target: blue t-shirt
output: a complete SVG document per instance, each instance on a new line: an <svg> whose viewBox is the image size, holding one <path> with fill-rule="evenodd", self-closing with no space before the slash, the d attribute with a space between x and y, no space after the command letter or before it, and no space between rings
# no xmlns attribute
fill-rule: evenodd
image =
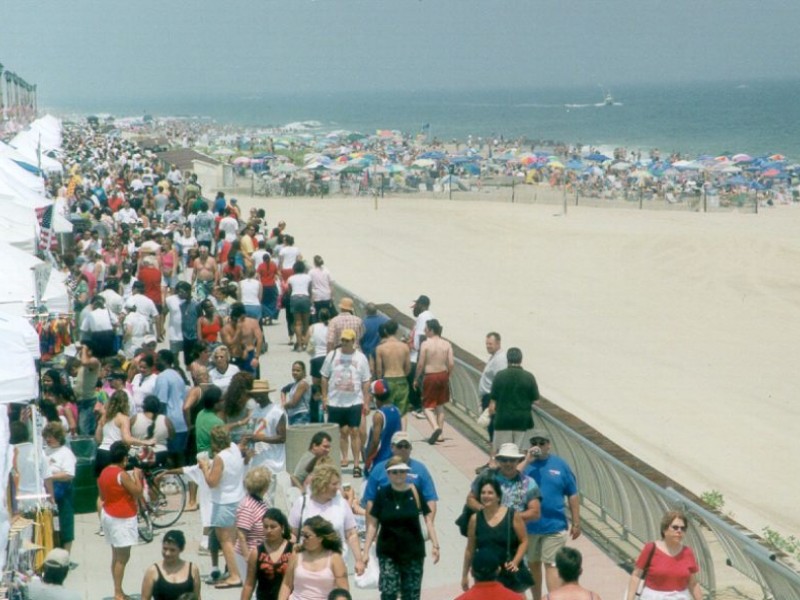
<svg viewBox="0 0 800 600"><path fill-rule="evenodd" d="M153 394L159 398L161 405L165 407L164 414L169 418L173 425L176 433L181 433L189 431L185 420L183 410L183 404L186 394L186 384L178 372L173 369L169 368L157 375L156 379Z"/></svg>
<svg viewBox="0 0 800 600"><path fill-rule="evenodd" d="M408 462L411 469L408 473L407 478L407 482L415 485L421 495L422 500L426 502L433 501L438 501L438 497L433 480L427 468L421 463L412 458ZM374 501L378 490L384 486L389 485L389 479L386 470L386 464L388 460L376 464L372 470L368 479L364 493L361 499L361 506L366 508L367 502Z"/></svg>
<svg viewBox="0 0 800 600"><path fill-rule="evenodd" d="M531 476L539 485L541 496L541 516L539 520L526 523L526 527L529 534L549 534L556 533L566 530L568 526L565 508L565 498L577 494L577 486L575 477L569 465L558 456L550 455L547 459L534 461L525 469L525 474Z"/></svg>
<svg viewBox="0 0 800 600"><path fill-rule="evenodd" d="M528 505L531 501L540 497L540 492L536 481L531 477L524 474L520 474L510 479L505 478L498 469L493 469L490 474L499 482L503 494L501 505L511 508L517 512L522 512L528 509ZM480 492L479 487L487 474L483 473L474 480L471 486L471 491L476 499L480 499Z"/></svg>
<svg viewBox="0 0 800 600"><path fill-rule="evenodd" d="M360 341L360 347L363 353L368 357L374 357L377 346L380 341L379 329L381 325L389 320L385 315L369 315L363 320L364 332Z"/></svg>

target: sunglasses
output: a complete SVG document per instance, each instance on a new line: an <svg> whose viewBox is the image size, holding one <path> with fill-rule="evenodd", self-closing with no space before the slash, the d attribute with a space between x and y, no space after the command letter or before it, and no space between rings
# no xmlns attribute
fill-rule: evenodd
<svg viewBox="0 0 800 600"><path fill-rule="evenodd" d="M675 525L671 525L670 528L674 531L684 532L688 529L687 528L686 526Z"/></svg>
<svg viewBox="0 0 800 600"><path fill-rule="evenodd" d="M408 472L405 470L392 470L387 472L390 475L404 475Z"/></svg>
<svg viewBox="0 0 800 600"><path fill-rule="evenodd" d="M542 446L548 443L548 440L542 439L531 439L529 443L533 446Z"/></svg>
<svg viewBox="0 0 800 600"><path fill-rule="evenodd" d="M497 457L497 461L503 463L519 462L519 459L507 457Z"/></svg>
<svg viewBox="0 0 800 600"><path fill-rule="evenodd" d="M407 449L411 448L411 444L407 442L400 442L395 444L395 447L401 449Z"/></svg>

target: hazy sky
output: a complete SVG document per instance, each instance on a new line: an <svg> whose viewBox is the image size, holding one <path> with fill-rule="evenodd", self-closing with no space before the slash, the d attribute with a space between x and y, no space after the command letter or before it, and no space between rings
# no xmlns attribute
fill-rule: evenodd
<svg viewBox="0 0 800 600"><path fill-rule="evenodd" d="M216 92L259 93L275 90L455 89L459 88L561 86L720 79L795 78L800 48L800 2L785 0L662 0L555 1L515 0L141 0L121 2L114 0L0 0L0 62L40 88L40 104L50 104L90 97L145 97Z"/></svg>

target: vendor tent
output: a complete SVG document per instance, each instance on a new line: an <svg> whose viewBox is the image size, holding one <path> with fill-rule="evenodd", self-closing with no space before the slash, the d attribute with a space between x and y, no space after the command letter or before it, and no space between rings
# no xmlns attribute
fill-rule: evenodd
<svg viewBox="0 0 800 600"><path fill-rule="evenodd" d="M0 289L0 311L20 316L24 315L27 309L26 304L33 301L35 285L33 268L42 269L45 263L37 258L4 242L0 242L0 280L4 281ZM69 309L69 301L67 288L65 283L66 275L57 271L51 271L44 284L44 290L41 300L51 312L67 313Z"/></svg>
<svg viewBox="0 0 800 600"><path fill-rule="evenodd" d="M39 358L38 337L31 325L24 319L0 313L0 335L3 341L0 351L0 481L7 482L10 471L11 461L8 413L2 405L14 402L28 402L38 396L38 378L36 370L35 359ZM5 568L10 521L7 509L7 504L4 500L0 505L0 572Z"/></svg>

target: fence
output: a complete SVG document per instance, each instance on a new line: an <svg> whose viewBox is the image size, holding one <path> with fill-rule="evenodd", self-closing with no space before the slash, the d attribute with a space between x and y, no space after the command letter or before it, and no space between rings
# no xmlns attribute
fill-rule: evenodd
<svg viewBox="0 0 800 600"><path fill-rule="evenodd" d="M630 567L644 543L660 537L659 522L666 510L680 508L688 514L692 525L687 532L687 544L693 548L700 567L699 582L714 597L724 596L721 590L732 590L735 596L747 595L745 588L759 590L765 598L777 600L800 600L800 574L777 561L774 554L735 523L708 510L689 494L675 489L664 476L637 460L622 460L607 449L615 445L606 439L600 446L594 436L584 435L590 427L580 422L577 427L566 418L546 400L541 400L548 408L535 407L536 419L549 431L555 451L572 465L579 482L584 523L591 514L593 540ZM456 367L451 375L451 401L469 424L473 424L481 411L478 384L483 364L480 360L454 345ZM398 321L405 334L414 322L391 305L378 305L380 311ZM337 285L335 292L336 297L348 296L354 299L357 314L363 314L366 301ZM740 576L738 580L728 568L733 568Z"/></svg>

